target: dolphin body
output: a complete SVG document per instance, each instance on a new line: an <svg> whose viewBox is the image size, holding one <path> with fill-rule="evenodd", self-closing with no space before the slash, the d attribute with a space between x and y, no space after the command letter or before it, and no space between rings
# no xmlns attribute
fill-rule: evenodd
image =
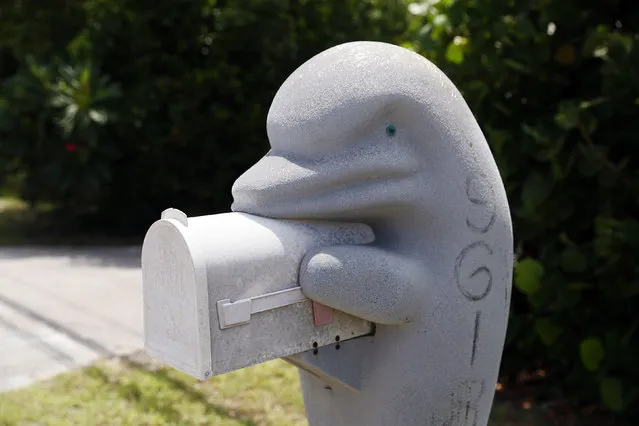
<svg viewBox="0 0 639 426"><path fill-rule="evenodd" d="M352 42L333 47L308 60L283 83L272 103L267 120L267 131L272 150L234 183L232 210L272 218L300 220L340 220L367 223L377 236L371 245L323 247L307 254L300 267L299 281L304 293L317 302L376 323L376 333L291 357L287 360L299 367L305 407L310 426L484 426L488 423L505 337L509 310L513 259L512 227L505 190L484 135L459 91L437 67L420 55L398 46L375 42Z"/></svg>

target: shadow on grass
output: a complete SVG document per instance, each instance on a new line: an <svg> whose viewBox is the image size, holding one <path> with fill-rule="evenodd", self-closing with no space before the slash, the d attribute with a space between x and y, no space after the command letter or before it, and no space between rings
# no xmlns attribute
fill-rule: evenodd
<svg viewBox="0 0 639 426"><path fill-rule="evenodd" d="M248 414L234 409L232 413L221 405L212 403L205 394L196 390L193 386L173 377L164 368L153 371L149 369L146 363L137 361L131 358L125 357L119 360L123 366L129 370L153 380L161 382L167 389L179 392L181 401L200 404L204 409L204 414L211 415L234 420L245 426L258 426L250 418ZM124 383L118 378L111 376L103 369L97 366L91 366L85 370L90 377L97 379L113 390L124 399L136 405L140 410L157 414L163 417L168 422L175 424L184 424L184 419L179 411L166 401L156 395L144 391L139 385L139 381Z"/></svg>
<svg viewBox="0 0 639 426"><path fill-rule="evenodd" d="M67 245L82 246L107 246L141 244L141 236L126 237L119 237L94 231L82 231L82 225L78 219L58 212L49 206L30 207L21 201L13 199L0 198L0 246L32 246L36 245L51 246Z"/></svg>
<svg viewBox="0 0 639 426"><path fill-rule="evenodd" d="M140 261L142 236L124 238L101 234L94 232L82 232L75 228L72 218L63 218L46 208L30 208L19 201L0 198L0 259L21 259L39 257L63 257L73 263L82 265L111 266L127 268L140 268Z"/></svg>

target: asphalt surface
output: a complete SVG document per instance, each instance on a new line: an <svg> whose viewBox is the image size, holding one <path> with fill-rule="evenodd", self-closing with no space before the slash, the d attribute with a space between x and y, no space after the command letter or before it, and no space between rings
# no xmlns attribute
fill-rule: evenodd
<svg viewBox="0 0 639 426"><path fill-rule="evenodd" d="M91 364L100 358L129 354L143 347L142 300L142 285L140 265L140 247L96 248L0 248L0 392L26 386L37 380L45 379L62 372Z"/></svg>

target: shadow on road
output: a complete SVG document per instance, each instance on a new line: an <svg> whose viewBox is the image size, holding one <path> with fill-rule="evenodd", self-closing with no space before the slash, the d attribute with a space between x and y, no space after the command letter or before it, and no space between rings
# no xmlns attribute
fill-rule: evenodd
<svg viewBox="0 0 639 426"><path fill-rule="evenodd" d="M68 327L58 322L36 312L22 304L8 298L1 294L0 295L0 304L7 306L27 317L41 323L62 334L74 341L86 347L103 356L110 357L115 355L113 352L98 342L81 335Z"/></svg>

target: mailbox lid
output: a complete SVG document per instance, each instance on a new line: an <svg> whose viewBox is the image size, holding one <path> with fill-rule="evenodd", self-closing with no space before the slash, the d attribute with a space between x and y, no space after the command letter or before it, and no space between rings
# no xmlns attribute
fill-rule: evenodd
<svg viewBox="0 0 639 426"><path fill-rule="evenodd" d="M209 303L206 273L206 265L202 263L202 256L192 252L198 250L187 224L178 218L163 218L152 225L147 232L142 249L142 266L143 284L145 349L149 355L170 366L199 379L211 377L211 345Z"/></svg>

